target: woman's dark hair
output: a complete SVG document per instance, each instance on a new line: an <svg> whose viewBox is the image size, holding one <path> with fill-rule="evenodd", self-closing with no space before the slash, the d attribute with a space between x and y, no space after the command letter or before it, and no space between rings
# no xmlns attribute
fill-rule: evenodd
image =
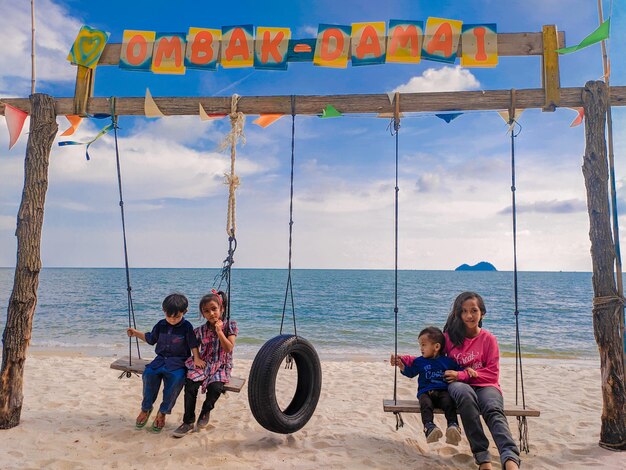
<svg viewBox="0 0 626 470"><path fill-rule="evenodd" d="M431 342L440 344L441 348L441 353L442 355L445 345L445 337L442 332L438 327L430 326L423 329L418 335L418 339L424 335L426 335Z"/></svg>
<svg viewBox="0 0 626 470"><path fill-rule="evenodd" d="M453 304L451 312L449 314L445 325L443 331L448 333L448 335L452 343L456 346L460 346L464 342L466 333L465 326L461 317L463 303L471 299L476 299L480 310L483 315L486 314L486 308L483 300L481 296L474 292L463 292L457 296ZM477 325L482 328L482 318Z"/></svg>
<svg viewBox="0 0 626 470"><path fill-rule="evenodd" d="M162 308L165 312L166 316L171 317L175 316L181 312L186 312L188 307L188 301L186 297L182 294L178 293L172 293L165 298L162 303Z"/></svg>

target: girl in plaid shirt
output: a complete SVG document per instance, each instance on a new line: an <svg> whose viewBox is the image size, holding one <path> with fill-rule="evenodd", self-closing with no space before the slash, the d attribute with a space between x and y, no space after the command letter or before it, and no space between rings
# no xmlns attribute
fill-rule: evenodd
<svg viewBox="0 0 626 470"><path fill-rule="evenodd" d="M224 292L212 290L212 293L203 296L199 304L200 313L206 319L206 323L193 330L198 340L200 357L206 362L206 367L202 369L194 366L192 358L188 359L186 363L187 369L184 391L184 413L183 422L173 433L174 437L181 437L194 430L195 411L198 392L200 388L206 395L197 423L198 430L206 428L209 422L210 412L221 394L225 392L224 385L230 381L232 366L232 355L238 330L237 325L235 321L224 322L228 299Z"/></svg>

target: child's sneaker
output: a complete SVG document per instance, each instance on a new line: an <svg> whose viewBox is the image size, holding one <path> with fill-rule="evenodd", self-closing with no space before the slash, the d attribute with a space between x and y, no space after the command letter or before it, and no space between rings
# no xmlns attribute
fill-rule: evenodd
<svg viewBox="0 0 626 470"><path fill-rule="evenodd" d="M427 423L425 426L424 431L427 443L433 443L438 441L443 435L442 430L433 423Z"/></svg>
<svg viewBox="0 0 626 470"><path fill-rule="evenodd" d="M201 413L199 417L197 422L197 426L199 429L203 429L207 427L209 423L210 419L210 412L205 412L207 413Z"/></svg>
<svg viewBox="0 0 626 470"><path fill-rule="evenodd" d="M451 423L447 428L446 433L446 443L457 446L461 440L461 431L459 426L455 423Z"/></svg>
<svg viewBox="0 0 626 470"><path fill-rule="evenodd" d="M173 437L177 438L181 438L183 437L194 430L194 425L192 424L182 423L173 433Z"/></svg>

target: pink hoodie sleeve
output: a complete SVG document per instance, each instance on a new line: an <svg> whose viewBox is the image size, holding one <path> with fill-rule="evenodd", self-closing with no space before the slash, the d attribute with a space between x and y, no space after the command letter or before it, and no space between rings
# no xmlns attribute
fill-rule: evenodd
<svg viewBox="0 0 626 470"><path fill-rule="evenodd" d="M410 366L417 357L418 356L404 355L400 355L400 357L402 361L407 367Z"/></svg>

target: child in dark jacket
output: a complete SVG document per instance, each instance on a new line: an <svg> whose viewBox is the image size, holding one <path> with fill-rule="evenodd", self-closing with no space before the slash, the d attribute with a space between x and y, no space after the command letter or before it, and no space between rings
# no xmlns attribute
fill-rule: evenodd
<svg viewBox="0 0 626 470"><path fill-rule="evenodd" d="M163 398L156 417L150 429L152 432L159 433L164 428L166 415L170 413L184 385L187 368L185 364L186 359L193 355L193 361L196 367L204 368L207 364L199 356L197 339L194 333L192 324L183 318L187 311L188 301L183 294L174 293L167 296L162 303L162 307L165 317L156 324L150 332L141 332L133 328L127 328L128 337L136 337L155 347L156 357L151 363L147 364L142 375L143 381L143 398L141 406L141 411L137 417L135 425L137 429L143 428L146 424L153 409L153 405L157 398L160 387L163 381Z"/></svg>
<svg viewBox="0 0 626 470"><path fill-rule="evenodd" d="M417 396L420 403L420 410L426 438L428 443L437 442L443 435L441 430L434 422L434 408L441 408L444 412L447 421L446 442L450 444L456 445L460 442L461 434L457 419L456 407L447 390L448 385L444 378L445 370L462 370L454 360L444 355L445 338L441 330L433 326L423 329L419 334L418 339L422 356L418 357L392 355L390 361L392 366L398 366L402 374L410 378L418 376L418 387ZM475 372L469 369L470 375Z"/></svg>

